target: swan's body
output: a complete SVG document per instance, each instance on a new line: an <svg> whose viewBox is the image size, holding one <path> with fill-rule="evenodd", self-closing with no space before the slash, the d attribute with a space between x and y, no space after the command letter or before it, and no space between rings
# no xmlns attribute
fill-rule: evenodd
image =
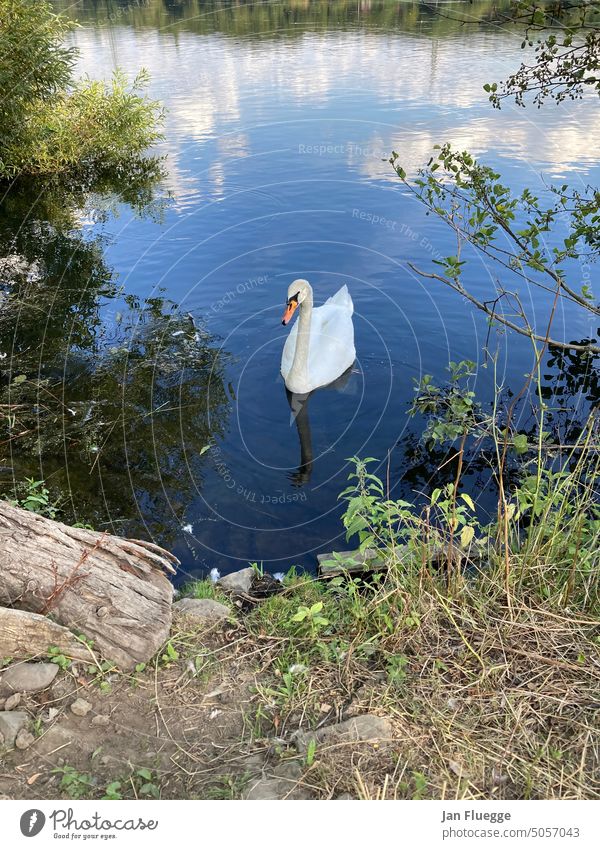
<svg viewBox="0 0 600 849"><path fill-rule="evenodd" d="M293 393L303 394L331 383L352 365L356 356L354 344L353 303L345 284L319 308L313 308L313 295L311 285L305 280L295 280L288 289L288 308L283 320L284 325L290 319L296 307L299 306L299 319L292 329L283 349L281 371L287 388Z"/></svg>

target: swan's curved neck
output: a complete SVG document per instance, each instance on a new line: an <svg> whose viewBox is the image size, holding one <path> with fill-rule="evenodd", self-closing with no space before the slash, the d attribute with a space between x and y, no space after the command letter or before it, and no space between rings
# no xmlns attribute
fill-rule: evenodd
<svg viewBox="0 0 600 849"><path fill-rule="evenodd" d="M310 285L305 298L299 306L298 330L293 361L287 380L289 384L295 380L308 381L308 365L311 323L313 304L313 294Z"/></svg>

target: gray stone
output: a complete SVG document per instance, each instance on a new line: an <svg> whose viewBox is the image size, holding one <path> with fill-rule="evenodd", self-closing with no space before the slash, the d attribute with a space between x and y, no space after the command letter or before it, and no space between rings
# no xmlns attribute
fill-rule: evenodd
<svg viewBox="0 0 600 849"><path fill-rule="evenodd" d="M262 758L259 755L256 759L252 758L245 759L244 764L246 771L252 774L245 797L249 800L275 800L280 799L303 800L312 798L310 793L301 784L301 780L304 770L302 763L297 760L285 760L272 769L263 764L263 769L257 769L259 762Z"/></svg>
<svg viewBox="0 0 600 849"><path fill-rule="evenodd" d="M217 585L229 592L235 593L236 592L249 593L251 586L253 577L255 573L251 566L231 574L224 576L217 581Z"/></svg>
<svg viewBox="0 0 600 849"><path fill-rule="evenodd" d="M389 719L371 714L365 714L352 718L340 723L323 727L315 732L295 732L294 741L299 752L306 753L309 743L314 739L318 744L333 745L337 743L358 742L370 742L375 743L390 742L393 737L393 727Z"/></svg>
<svg viewBox="0 0 600 849"><path fill-rule="evenodd" d="M232 615L230 609L225 605L212 599L203 599L185 598L173 604L173 610L186 615L202 622L207 621L214 621L228 618Z"/></svg>
<svg viewBox="0 0 600 849"><path fill-rule="evenodd" d="M306 800L311 798L310 794L300 786L296 786L296 782L280 778L261 778L251 783L250 787L245 796L246 800Z"/></svg>
<svg viewBox="0 0 600 849"><path fill-rule="evenodd" d="M71 705L70 708L73 714L77 716L83 717L87 715L93 706L91 703L81 698L77 698Z"/></svg>
<svg viewBox="0 0 600 849"><path fill-rule="evenodd" d="M15 709L19 704L21 700L21 693L15 693L8 697L5 702L4 710L11 711Z"/></svg>
<svg viewBox="0 0 600 849"><path fill-rule="evenodd" d="M18 692L36 692L44 689L52 683L58 672L58 665L51 663L44 663L27 662L14 665L3 671L0 675L0 695L9 696Z"/></svg>
<svg viewBox="0 0 600 849"><path fill-rule="evenodd" d="M4 745L10 748L14 747L17 735L21 729L25 727L28 721L28 714L23 711L4 711L0 713L0 733L4 738Z"/></svg>
<svg viewBox="0 0 600 849"><path fill-rule="evenodd" d="M94 726L108 726L110 723L110 717L107 715L97 715L92 719L91 724Z"/></svg>
<svg viewBox="0 0 600 849"><path fill-rule="evenodd" d="M16 748L21 749L26 749L30 747L35 741L35 736L23 727L18 733L15 740L15 744Z"/></svg>

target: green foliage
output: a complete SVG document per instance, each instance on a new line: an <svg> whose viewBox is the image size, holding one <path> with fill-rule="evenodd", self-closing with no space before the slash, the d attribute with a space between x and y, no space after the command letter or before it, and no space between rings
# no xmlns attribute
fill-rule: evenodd
<svg viewBox="0 0 600 849"><path fill-rule="evenodd" d="M399 176L417 199L430 211L446 222L456 233L457 255L434 261L441 269L441 273L428 273L416 268L417 273L440 280L467 299L487 315L491 323L500 323L534 340L595 354L600 353L600 345L589 343L563 342L538 336L517 292L521 281L557 294L593 316L600 316L600 310L588 283L568 282L568 263L575 259L589 264L600 256L600 190L589 188L582 191L572 189L566 184L549 187L551 201L544 202L528 188L516 194L503 184L499 173L474 159L467 151L457 151L447 144L434 146L436 154L410 183L395 151L390 160ZM497 283L495 297L483 300L464 287L462 276L461 248L466 242L486 258L493 261L505 278ZM550 249L545 246L549 242L555 246Z"/></svg>
<svg viewBox="0 0 600 849"><path fill-rule="evenodd" d="M120 800L124 797L121 795L122 783L119 781L112 781L107 785L105 791L105 795L101 798L104 800Z"/></svg>
<svg viewBox="0 0 600 849"><path fill-rule="evenodd" d="M292 622L301 624L303 630L306 630L313 638L317 635L321 629L329 625L329 620L321 615L323 608L323 602L319 601L309 607L303 605L299 606L297 611L292 618Z"/></svg>
<svg viewBox="0 0 600 849"><path fill-rule="evenodd" d="M415 381L415 397L409 415L420 413L427 415L427 426L423 436L425 440L433 444L452 442L467 433L476 433L482 420L480 407L475 401L475 393L469 388L468 379L474 374L475 364L470 361L462 361L458 363L450 362L448 369L450 373L450 380L446 386L440 387L434 384L432 375L425 375L419 382Z"/></svg>
<svg viewBox="0 0 600 849"><path fill-rule="evenodd" d="M137 786L137 793L141 796L158 799L160 796L160 790L158 785L156 782L157 780L152 771L146 768L141 768L135 771L134 776Z"/></svg>
<svg viewBox="0 0 600 849"><path fill-rule="evenodd" d="M524 0L513 2L512 18L526 28L520 48L534 54L502 83L484 84L484 90L489 93L489 101L499 109L503 98L514 98L517 104L524 106L528 95L532 95L534 104L540 107L548 98L560 102L566 99L580 99L586 90L592 90L600 95L600 11L596 3L580 2L533 4ZM502 25L506 25L506 16L502 17Z"/></svg>
<svg viewBox="0 0 600 849"><path fill-rule="evenodd" d="M243 774L241 775L225 775L217 776L211 785L207 789L203 798L210 800L230 800L241 799L249 781L249 775Z"/></svg>
<svg viewBox="0 0 600 849"><path fill-rule="evenodd" d="M169 640L165 646L165 651L161 654L160 659L161 663L165 666L168 666L177 661L178 661L180 656L178 651L175 648L171 640Z"/></svg>
<svg viewBox="0 0 600 849"><path fill-rule="evenodd" d="M59 647L53 646L48 647L48 655L50 662L54 663L60 667L61 669L66 670L70 667L71 663L71 659L65 656Z"/></svg>
<svg viewBox="0 0 600 849"><path fill-rule="evenodd" d="M315 759L317 745L317 741L314 737L309 740L307 747L305 758L306 765L310 768L313 764Z"/></svg>
<svg viewBox="0 0 600 849"><path fill-rule="evenodd" d="M69 765L54 768L52 772L61 776L60 789L68 798L75 799L88 798L93 794L96 783L91 775L79 772L76 768Z"/></svg>
<svg viewBox="0 0 600 849"><path fill-rule="evenodd" d="M33 478L26 478L24 486L25 488L25 496L12 502L25 509L34 512L52 519L56 517L58 511L57 504L50 499L50 493L46 486L44 480L36 480Z"/></svg>
<svg viewBox="0 0 600 849"><path fill-rule="evenodd" d="M73 79L73 68L77 54L75 48L63 46L64 38L74 25L53 13L51 5L45 0L0 0L0 88L3 94L0 110L0 179L30 176L78 175L87 179L97 179L104 173L127 170L131 173L160 170L156 159L144 159L144 152L161 137L157 128L163 119L159 105L142 95L148 76L142 71L130 86L121 71L116 71L110 83Z"/></svg>
<svg viewBox="0 0 600 849"><path fill-rule="evenodd" d="M190 582L184 585L181 589L181 594L182 598L188 597L198 599L209 599L217 601L221 603L227 603L227 597L217 585L216 583L209 579L204 579Z"/></svg>

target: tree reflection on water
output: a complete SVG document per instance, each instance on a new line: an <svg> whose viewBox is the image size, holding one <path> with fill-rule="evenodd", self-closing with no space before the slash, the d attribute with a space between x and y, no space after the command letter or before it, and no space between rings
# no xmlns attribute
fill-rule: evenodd
<svg viewBox="0 0 600 849"><path fill-rule="evenodd" d="M168 545L178 527L183 509L202 484L203 461L201 450L210 440L223 435L230 407L224 380L225 354L217 339L163 296L140 300L121 291L104 255L103 235L87 236L77 225L94 203L88 190L46 186L42 192L23 186L7 194L0 220L0 284L2 295L0 322L2 452L0 486L4 497L20 497L25 477L44 478L51 493L60 503L60 518L68 522L82 521L118 533L149 534ZM139 213L160 215L161 201L143 180L136 194L128 182L127 197L107 184L102 186L105 209L126 199Z"/></svg>

